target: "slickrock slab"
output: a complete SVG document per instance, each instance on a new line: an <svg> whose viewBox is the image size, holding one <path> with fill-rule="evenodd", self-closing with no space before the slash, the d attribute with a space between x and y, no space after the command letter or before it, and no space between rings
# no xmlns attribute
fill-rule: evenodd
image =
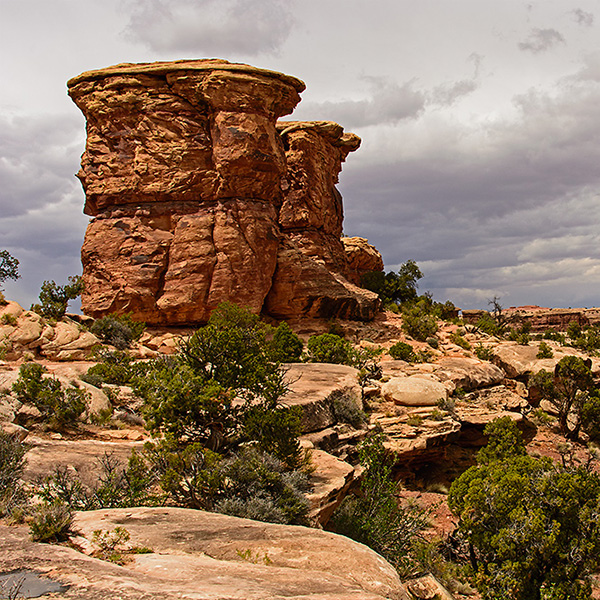
<svg viewBox="0 0 600 600"><path fill-rule="evenodd" d="M22 568L37 570L70 587L61 597L91 600L109 598L149 600L154 599L194 598L206 600L239 599L264 600L343 600L352 598L370 600L410 600L392 567L382 558L366 547L341 536L315 529L264 523L187 509L165 508L129 508L78 513L76 523L81 535L91 539L94 529L111 530L118 526L124 527L131 535L130 545L151 547L155 553L134 556L132 562L119 566L87 556L67 547L34 543L29 540L27 528L0 526L3 543L0 555L0 570L5 571Z"/></svg>
<svg viewBox="0 0 600 600"><path fill-rule="evenodd" d="M513 342L502 342L494 347L494 355L493 362L504 370L509 378L521 378L526 376L531 373L536 373L542 369L553 372L556 365L564 356L572 355L587 359L587 355L574 348L562 347L548 342L552 349L554 354L553 358L547 359L537 359L536 355L539 349L539 344L535 343L531 343L526 346L517 344ZM600 361L597 359L592 359L592 371L597 375L600 371Z"/></svg>

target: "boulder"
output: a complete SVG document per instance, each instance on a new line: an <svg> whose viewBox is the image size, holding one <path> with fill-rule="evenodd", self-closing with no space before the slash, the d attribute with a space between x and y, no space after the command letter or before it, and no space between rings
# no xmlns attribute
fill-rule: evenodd
<svg viewBox="0 0 600 600"><path fill-rule="evenodd" d="M380 252L373 246L369 244L367 239L360 237L342 237L342 241L349 265L349 280L357 285L361 285L361 279L364 274L377 271L383 271L384 267L383 259Z"/></svg>
<svg viewBox="0 0 600 600"><path fill-rule="evenodd" d="M346 462L320 449L311 449L311 464L315 469L311 474L312 491L307 496L311 506L310 517L322 527L327 523L335 510L343 500L352 484L355 483L356 475L359 470Z"/></svg>
<svg viewBox="0 0 600 600"><path fill-rule="evenodd" d="M497 366L489 362L467 357L442 357L435 364L435 375L442 381L448 380L452 382L455 388L461 388L466 391L489 387L500 384L504 379L504 372Z"/></svg>
<svg viewBox="0 0 600 600"><path fill-rule="evenodd" d="M362 400L361 389L358 383L357 376L358 371L352 367L325 363L297 363L288 365L286 378L289 383L289 392L282 399L282 403L288 406L300 406L303 412L302 419L302 432L307 433L322 430L336 423L336 418L334 408L334 401L346 401L362 407Z"/></svg>
<svg viewBox="0 0 600 600"><path fill-rule="evenodd" d="M396 404L404 406L436 406L440 401L448 399L448 390L440 381L423 375L412 375L407 377L393 377L382 386L381 392L383 397L387 400L392 401Z"/></svg>

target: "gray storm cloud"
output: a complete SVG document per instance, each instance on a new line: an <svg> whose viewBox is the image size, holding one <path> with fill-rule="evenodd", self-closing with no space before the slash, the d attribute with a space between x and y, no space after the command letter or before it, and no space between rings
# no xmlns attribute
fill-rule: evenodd
<svg viewBox="0 0 600 600"><path fill-rule="evenodd" d="M523 51L528 51L536 54L544 52L549 50L560 44L564 44L565 40L562 34L555 29L543 29L535 28L530 33L527 39L518 44L519 49Z"/></svg>
<svg viewBox="0 0 600 600"><path fill-rule="evenodd" d="M158 52L192 52L213 56L226 56L232 53L254 56L261 54L277 53L289 35L293 22L292 15L284 0L127 0L124 5L129 15L129 21L125 30L126 36Z"/></svg>

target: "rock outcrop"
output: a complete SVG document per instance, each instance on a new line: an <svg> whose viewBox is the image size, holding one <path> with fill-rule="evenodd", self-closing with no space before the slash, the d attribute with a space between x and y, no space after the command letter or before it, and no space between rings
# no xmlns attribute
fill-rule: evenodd
<svg viewBox="0 0 600 600"><path fill-rule="evenodd" d="M229 300L277 318L309 317L372 320L380 304L375 294L356 286L361 265L350 261L341 240L343 213L341 196L335 187L343 160L360 145L360 139L333 122L280 122L276 119L293 112L305 83L291 76L221 60L201 60L119 65L82 74L68 82L69 94L87 118L87 141L79 176L86 193L85 213L92 216L82 249L84 287L82 310L95 318L111 312L131 312L134 318L156 325L192 325L204 322L220 301Z"/></svg>

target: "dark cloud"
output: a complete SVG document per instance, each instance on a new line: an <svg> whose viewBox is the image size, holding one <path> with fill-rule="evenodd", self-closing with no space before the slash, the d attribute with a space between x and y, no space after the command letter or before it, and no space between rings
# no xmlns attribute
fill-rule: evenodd
<svg viewBox="0 0 600 600"><path fill-rule="evenodd" d="M387 268L395 268L410 257L418 261L425 273L424 289L430 289L439 298L450 298L466 307L482 306L482 299L503 294L511 304L543 302L546 297L552 305L593 304L590 294L593 282L600 287L600 235L596 232L600 216L600 83L593 75L594 60L589 59L586 67L571 77L561 80L555 89L545 94L534 90L515 98L516 118L456 125L456 130L425 112L419 122L399 126L395 135L403 144L386 143L385 136L371 146L367 138L361 151L367 153L363 164L350 157L341 180L346 209L345 231L350 235L364 235L382 251ZM559 285L581 292L569 296Z"/></svg>
<svg viewBox="0 0 600 600"><path fill-rule="evenodd" d="M362 77L368 86L370 94L369 98L358 100L327 101L320 103L304 101L294 115L309 115L309 118L340 121L347 128L363 127L381 123L393 124L403 120L417 117L424 110L426 98L424 93L415 89L412 81L399 85L382 78L370 77Z"/></svg>
<svg viewBox="0 0 600 600"><path fill-rule="evenodd" d="M594 21L594 17L593 13L588 12L581 9L582 8L578 8L571 11L577 23L581 25L589 27L593 25Z"/></svg>
<svg viewBox="0 0 600 600"><path fill-rule="evenodd" d="M358 128L382 124L394 125L404 121L413 120L421 116L428 106L449 106L478 88L478 84L474 78L440 84L431 90L418 90L414 80L399 84L384 78L374 77L361 77L368 85L369 97L358 100L349 100L302 103L295 113L298 118L303 118L333 120L344 124L346 128Z"/></svg>
<svg viewBox="0 0 600 600"><path fill-rule="evenodd" d="M531 52L535 54L547 51L558 45L558 44L565 43L565 40L561 33L555 29L543 29L535 28L530 33L526 40L518 44L519 50Z"/></svg>
<svg viewBox="0 0 600 600"><path fill-rule="evenodd" d="M79 116L54 115L9 117L0 115L0 178L2 185L0 192L0 229L1 249L6 249L20 261L21 278L16 282L6 282L6 296L28 306L38 294L41 283L44 279L66 280L67 276L81 271L79 254L86 218L82 214L84 196L80 183L74 176L79 167L79 161L85 135L83 123Z"/></svg>
<svg viewBox="0 0 600 600"><path fill-rule="evenodd" d="M60 202L64 195L82 187L73 175L78 169L79 157L83 148L84 131L81 119L77 116L56 115L7 117L0 114L0 180L2 184L0 195L0 213L2 218L23 214L27 211Z"/></svg>
<svg viewBox="0 0 600 600"><path fill-rule="evenodd" d="M129 16L129 21L125 31L126 36L145 45L156 52L171 52L190 53L208 56L225 56L237 53L249 56L277 53L289 35L293 24L292 13L284 0L124 0L124 7Z"/></svg>

